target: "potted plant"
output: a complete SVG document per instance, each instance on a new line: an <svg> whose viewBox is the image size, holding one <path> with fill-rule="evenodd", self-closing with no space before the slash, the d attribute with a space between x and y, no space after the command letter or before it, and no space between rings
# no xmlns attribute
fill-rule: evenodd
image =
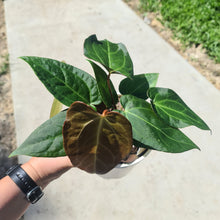
<svg viewBox="0 0 220 220"><path fill-rule="evenodd" d="M158 73L147 73L136 75L133 72L133 64L129 54L125 46L121 43L116 44L106 40L98 41L96 35L91 35L84 41L84 55L86 56L94 71L95 78L84 71L66 63L46 58L27 56L21 58L29 64L37 76L49 91L55 97L51 112L51 118L45 122L30 134L30 136L15 151L11 153L10 157L17 155L26 155L40 157L56 157L68 155L73 165L90 173L104 174L110 171L117 165L130 158L127 162L131 162L132 155L136 155L138 151L143 150L147 151L148 149L173 153L179 153L193 149L199 149L180 129L192 125L204 130L210 130L206 123L188 107L178 95L172 89L156 87L158 77ZM120 94L118 95L110 78L115 74L120 74L125 77L120 83L119 88ZM61 103L69 108L61 111Z"/></svg>

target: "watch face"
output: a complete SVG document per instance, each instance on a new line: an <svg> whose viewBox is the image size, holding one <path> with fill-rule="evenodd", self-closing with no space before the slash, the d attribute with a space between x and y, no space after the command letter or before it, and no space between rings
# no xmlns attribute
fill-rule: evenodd
<svg viewBox="0 0 220 220"><path fill-rule="evenodd" d="M29 192L28 193L26 197L27 197L28 201L30 201L32 204L37 202L43 195L44 194L39 186L38 186L34 188Z"/></svg>

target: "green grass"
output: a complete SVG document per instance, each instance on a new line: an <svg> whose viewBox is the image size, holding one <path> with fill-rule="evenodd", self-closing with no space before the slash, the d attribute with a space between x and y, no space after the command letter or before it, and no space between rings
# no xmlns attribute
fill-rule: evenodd
<svg viewBox="0 0 220 220"><path fill-rule="evenodd" d="M170 28L173 32L175 37L180 40L186 46L190 46L194 44L195 46L202 45L202 47L206 49L208 55L212 58L217 62L220 63L220 0L140 0L140 10L143 12L158 12L161 14L162 18L161 22L165 25L163 26Z"/></svg>

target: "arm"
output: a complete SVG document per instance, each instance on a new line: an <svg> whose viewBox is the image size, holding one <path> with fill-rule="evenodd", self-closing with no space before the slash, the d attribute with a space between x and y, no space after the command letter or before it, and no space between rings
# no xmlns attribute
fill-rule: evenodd
<svg viewBox="0 0 220 220"><path fill-rule="evenodd" d="M68 157L60 157L56 158L32 158L26 163L21 166L34 181L40 186L44 189L50 182L56 179L72 167L72 165ZM25 197L25 196L11 179L11 178L7 176L0 180L0 219L4 219L11 220L17 219L22 216L25 211L29 205L29 203Z"/></svg>

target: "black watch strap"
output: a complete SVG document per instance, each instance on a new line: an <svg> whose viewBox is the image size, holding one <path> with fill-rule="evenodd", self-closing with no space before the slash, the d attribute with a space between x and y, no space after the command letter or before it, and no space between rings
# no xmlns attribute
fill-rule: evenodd
<svg viewBox="0 0 220 220"><path fill-rule="evenodd" d="M27 200L32 203L32 204L37 202L43 195L42 188L37 185L25 171L21 168L21 163L10 168L6 173L15 183L26 196Z"/></svg>

